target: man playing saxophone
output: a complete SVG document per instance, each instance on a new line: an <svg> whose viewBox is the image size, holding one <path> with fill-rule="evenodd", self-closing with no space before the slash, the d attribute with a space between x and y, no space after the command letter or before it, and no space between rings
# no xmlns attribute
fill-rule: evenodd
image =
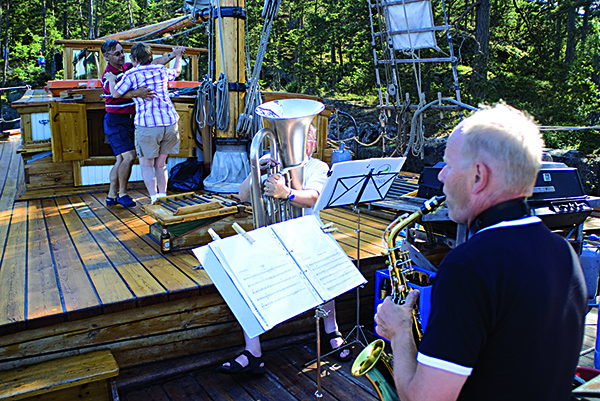
<svg viewBox="0 0 600 401"><path fill-rule="evenodd" d="M504 104L478 111L457 126L448 140L444 158L446 165L439 173L451 220L469 226L469 239L451 251L441 263L432 290L431 309L426 331L417 351L412 332L412 311L419 292L410 292L404 305L397 305L388 298L379 306L376 317L377 332L390 340L393 349L395 385L401 400L569 400L582 342L585 316L587 310L585 282L577 256L566 241L546 228L539 218L530 215L526 200L531 195L541 163L543 142L536 124L522 113Z"/></svg>

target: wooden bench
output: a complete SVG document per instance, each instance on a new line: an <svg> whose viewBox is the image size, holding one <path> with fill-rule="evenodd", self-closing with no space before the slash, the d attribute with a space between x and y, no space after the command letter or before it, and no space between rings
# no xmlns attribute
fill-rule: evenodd
<svg viewBox="0 0 600 401"><path fill-rule="evenodd" d="M49 401L68 400L91 401L112 399L112 391L107 380L119 374L119 368L110 350L102 350L48 361L33 365L0 372L0 400L45 400Z"/></svg>
<svg viewBox="0 0 600 401"><path fill-rule="evenodd" d="M10 137L8 136L16 135L20 135L21 133L20 127L15 129L11 129L2 131L0 134L0 138L4 139Z"/></svg>

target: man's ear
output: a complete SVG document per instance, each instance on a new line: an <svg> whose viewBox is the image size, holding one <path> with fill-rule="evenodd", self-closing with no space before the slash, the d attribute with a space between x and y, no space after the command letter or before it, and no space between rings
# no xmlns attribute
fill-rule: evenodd
<svg viewBox="0 0 600 401"><path fill-rule="evenodd" d="M476 162L474 165L475 175L472 189L474 194L478 194L487 187L489 178L490 171L488 166L482 162Z"/></svg>

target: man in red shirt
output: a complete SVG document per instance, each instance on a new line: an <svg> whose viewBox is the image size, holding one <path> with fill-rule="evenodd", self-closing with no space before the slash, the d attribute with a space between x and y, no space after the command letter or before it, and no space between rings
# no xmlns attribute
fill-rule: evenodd
<svg viewBox="0 0 600 401"><path fill-rule="evenodd" d="M132 63L125 63L125 55L121 45L117 40L109 39L103 43L101 50L108 64L102 78L102 83L105 94L109 96L106 100L106 113L104 121L104 129L108 140L116 156L116 162L110 173L110 186L106 201L106 205L113 205L120 204L125 207L132 207L137 205L127 193L127 185L136 156L134 142L134 128L135 105L132 98L137 97L149 99L156 95L154 90L143 87L128 92L120 98L110 97L111 82L104 77L108 73L113 73L119 81L124 72L134 67ZM172 59L167 55L154 59L153 64L166 64Z"/></svg>

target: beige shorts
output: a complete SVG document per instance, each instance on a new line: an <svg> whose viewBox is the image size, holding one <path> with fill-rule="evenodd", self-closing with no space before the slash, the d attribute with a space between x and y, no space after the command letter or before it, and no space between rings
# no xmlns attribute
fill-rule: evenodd
<svg viewBox="0 0 600 401"><path fill-rule="evenodd" d="M178 129L178 124L173 124L175 125L160 127L153 127L135 126L135 146L138 157L155 158L160 154L175 154L179 153L180 139Z"/></svg>

